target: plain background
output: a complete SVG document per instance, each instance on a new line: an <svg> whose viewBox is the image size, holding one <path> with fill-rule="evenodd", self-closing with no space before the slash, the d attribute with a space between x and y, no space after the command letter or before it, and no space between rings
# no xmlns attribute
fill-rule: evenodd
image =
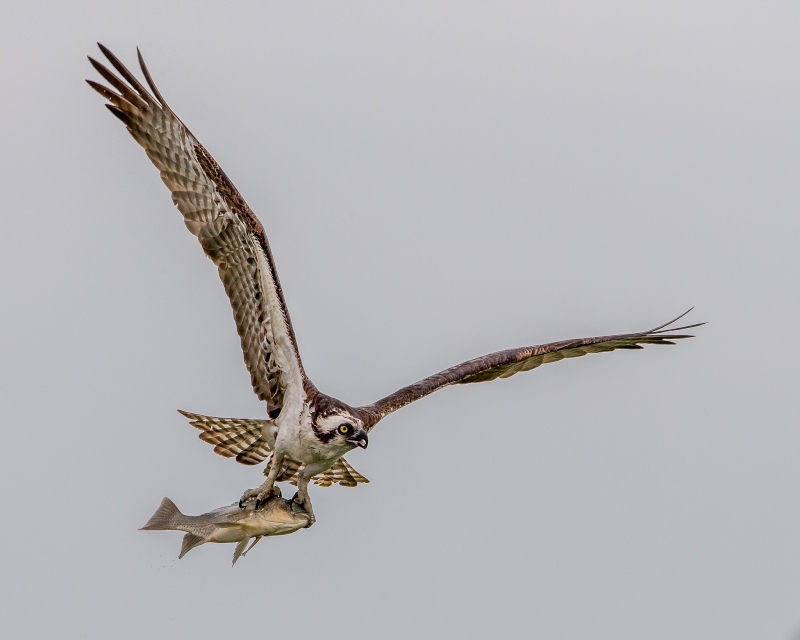
<svg viewBox="0 0 800 640"><path fill-rule="evenodd" d="M0 343L1 407L0 629L7 638L281 637L394 638L790 639L800 634L800 439L797 341L800 204L800 7L794 2L437 3L426 2L6 2L0 10L0 175L2 194ZM230 503L262 480L260 472L214 455L175 409L225 416L259 417L223 288L146 157L83 79L97 77L85 59L100 39L133 68L138 44L167 100L230 175L268 230L307 370L319 388L352 404L367 403L452 364L493 350L573 337L648 329L696 304L690 320L710 322L680 346L600 355L559 363L505 381L447 389L392 415L373 432L369 450L350 453L349 461L373 482L360 488L311 489L319 523L292 536L266 540L232 570L232 545L205 545L177 562L180 533L137 532L166 494L191 515Z"/></svg>

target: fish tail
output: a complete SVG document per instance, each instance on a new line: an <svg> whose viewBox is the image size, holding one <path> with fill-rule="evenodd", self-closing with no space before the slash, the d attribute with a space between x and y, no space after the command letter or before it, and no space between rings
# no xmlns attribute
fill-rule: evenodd
<svg viewBox="0 0 800 640"><path fill-rule="evenodd" d="M169 498L165 497L156 511L141 530L175 530L178 525L183 523L187 518Z"/></svg>

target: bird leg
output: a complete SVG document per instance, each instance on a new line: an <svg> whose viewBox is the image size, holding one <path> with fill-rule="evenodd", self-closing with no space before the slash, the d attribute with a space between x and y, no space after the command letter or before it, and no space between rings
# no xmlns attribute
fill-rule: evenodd
<svg viewBox="0 0 800 640"><path fill-rule="evenodd" d="M283 456L276 453L272 459L269 472L265 481L262 485L255 489L251 489L244 492L239 502L239 507L244 509L244 504L255 497L255 505L256 509L263 503L275 494L275 482L281 471L283 466Z"/></svg>
<svg viewBox="0 0 800 640"><path fill-rule="evenodd" d="M312 526L316 521L307 489L311 476L306 477L304 473L305 469L298 474L298 490L293 499L294 502L302 506L310 518L307 527Z"/></svg>

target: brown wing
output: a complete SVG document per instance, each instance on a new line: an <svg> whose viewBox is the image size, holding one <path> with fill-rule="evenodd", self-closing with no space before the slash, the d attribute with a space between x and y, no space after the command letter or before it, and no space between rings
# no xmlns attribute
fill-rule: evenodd
<svg viewBox="0 0 800 640"><path fill-rule="evenodd" d="M674 344L674 340L694 337L690 335L674 333L705 324L701 323L674 328L667 328L688 313L691 309L674 320L645 332L569 340L541 345L501 351L474 359L455 366L403 388L371 405L359 408L367 416L367 421L372 427L383 417L412 402L449 385L482 382L511 376L518 372L531 370L543 364L588 354L623 349L641 349L644 344Z"/></svg>
<svg viewBox="0 0 800 640"><path fill-rule="evenodd" d="M207 256L217 265L220 277L230 300L246 363L256 395L272 408L281 408L287 385L302 385L305 376L270 248L262 225L217 163L168 106L155 86L141 56L138 61L153 96L106 47L99 47L121 78L94 59L88 59L112 89L87 79L88 84L109 101L108 109L123 122L157 168L188 228L199 240Z"/></svg>

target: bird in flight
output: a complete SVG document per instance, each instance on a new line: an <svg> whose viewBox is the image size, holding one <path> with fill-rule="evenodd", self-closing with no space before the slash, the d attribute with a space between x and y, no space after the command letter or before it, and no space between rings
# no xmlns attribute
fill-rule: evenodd
<svg viewBox="0 0 800 640"><path fill-rule="evenodd" d="M367 406L353 407L318 390L305 373L265 229L223 170L168 105L155 85L138 49L138 61L149 90L103 45L98 46L117 74L96 60L88 59L109 86L88 80L88 84L108 101L107 108L120 120L156 166L190 232L197 237L206 255L214 262L230 302L254 393L266 404L267 420L218 418L182 412L200 432L201 439L215 446L215 452L252 466L270 458L264 472L266 479L258 488L244 492L239 505L255 500L257 506L273 496L275 482L289 481L297 484L296 500L315 522L307 487L310 481L325 486L335 483L350 487L367 481L344 460L343 455L357 447L367 448L370 430L387 415L448 385L482 382L507 377L557 360L619 349L641 349L644 344L674 344L674 340L693 337L679 332L702 324L672 327L685 313L670 322L645 332L577 339L501 351L466 361L405 387Z"/></svg>

